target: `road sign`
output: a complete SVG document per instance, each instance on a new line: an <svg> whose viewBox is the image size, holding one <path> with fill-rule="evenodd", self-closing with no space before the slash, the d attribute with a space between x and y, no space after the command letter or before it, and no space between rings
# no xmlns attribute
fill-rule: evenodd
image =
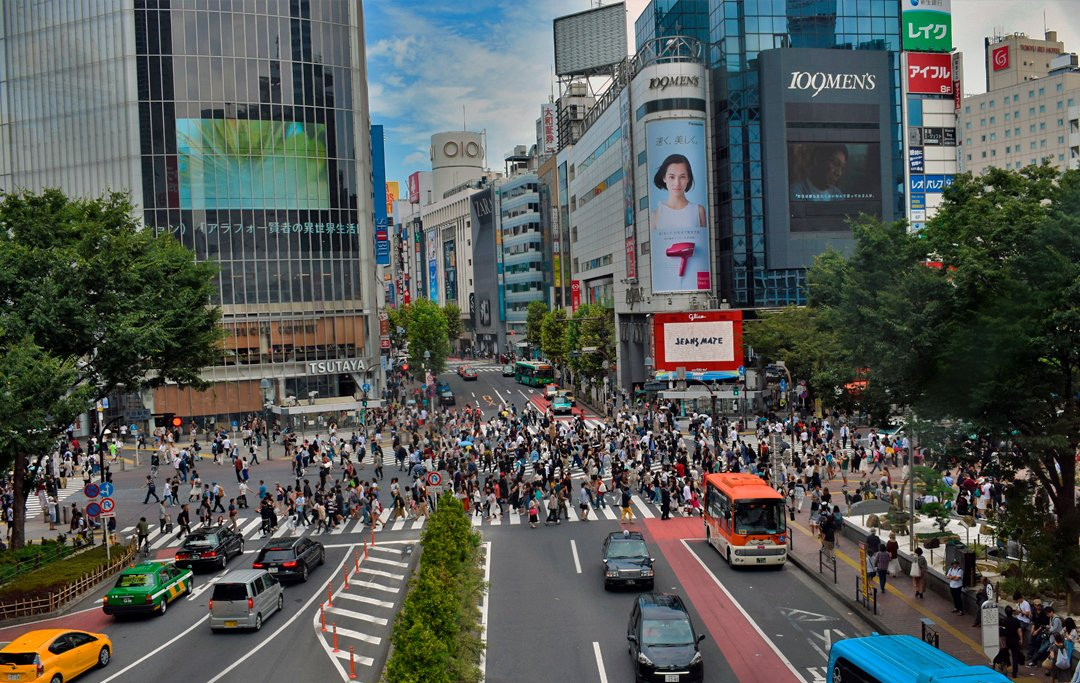
<svg viewBox="0 0 1080 683"><path fill-rule="evenodd" d="M100 503L101 512L104 514L112 513L115 507L115 502L113 498L107 497L103 497Z"/></svg>
<svg viewBox="0 0 1080 683"><path fill-rule="evenodd" d="M113 496L114 490L114 485L110 482L105 482L100 484L99 492L102 497L109 498Z"/></svg>
<svg viewBox="0 0 1080 683"><path fill-rule="evenodd" d="M786 379L782 378L781 378L779 382L779 387L782 392L786 392L787 388L787 383Z"/></svg>
<svg viewBox="0 0 1080 683"><path fill-rule="evenodd" d="M363 383L361 389L362 387L362 391L366 393L370 391L371 387L369 383Z"/></svg>
<svg viewBox="0 0 1080 683"><path fill-rule="evenodd" d="M92 483L85 485L83 493L89 498L96 498L99 494L99 485Z"/></svg>
<svg viewBox="0 0 1080 683"><path fill-rule="evenodd" d="M125 420L130 422L150 420L151 415L151 411L148 409L133 409L125 412Z"/></svg>
<svg viewBox="0 0 1080 683"><path fill-rule="evenodd" d="M90 517L95 517L99 516L101 511L98 503L94 502L87 505L86 510L86 514Z"/></svg>
<svg viewBox="0 0 1080 683"><path fill-rule="evenodd" d="M745 366L740 365L737 370L740 377L744 376L745 374Z"/></svg>
<svg viewBox="0 0 1080 683"><path fill-rule="evenodd" d="M429 472L426 476L426 482L428 487L432 487L441 486L443 480L442 475L438 472Z"/></svg>
<svg viewBox="0 0 1080 683"><path fill-rule="evenodd" d="M998 605L995 601L989 600L982 604L981 609L982 639L982 644L985 655L989 661L993 661L1000 651L999 630L999 610Z"/></svg>

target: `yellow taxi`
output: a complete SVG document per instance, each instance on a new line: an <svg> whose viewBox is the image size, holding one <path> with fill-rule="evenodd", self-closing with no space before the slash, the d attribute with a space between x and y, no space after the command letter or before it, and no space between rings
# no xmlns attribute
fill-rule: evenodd
<svg viewBox="0 0 1080 683"><path fill-rule="evenodd" d="M66 629L43 629L26 632L0 649L0 681L47 681L51 683L60 683L68 681L93 668L106 666L111 659L112 641L106 634Z"/></svg>

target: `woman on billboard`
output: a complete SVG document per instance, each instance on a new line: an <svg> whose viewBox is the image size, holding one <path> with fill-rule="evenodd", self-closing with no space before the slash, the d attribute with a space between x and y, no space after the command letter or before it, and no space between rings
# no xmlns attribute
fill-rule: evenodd
<svg viewBox="0 0 1080 683"><path fill-rule="evenodd" d="M706 227L706 208L700 204L691 204L685 194L692 189L694 181L692 168L688 159L683 154L671 154L665 158L654 176L653 182L657 188L668 192L668 200L658 205L653 213L651 225L653 229L676 229Z"/></svg>
<svg viewBox="0 0 1080 683"><path fill-rule="evenodd" d="M684 150L661 150L658 145L649 152L665 152L653 176L653 185L660 193L650 192L653 207L650 224L653 248L652 275L653 291L660 292L700 291L710 289L707 210L703 204L692 200L690 196L704 198L700 190L693 195L689 195L695 184L693 165L688 155L692 154L683 140L692 137L686 134L687 123L680 121L649 122L657 125L650 133L650 139L666 142L673 140Z"/></svg>

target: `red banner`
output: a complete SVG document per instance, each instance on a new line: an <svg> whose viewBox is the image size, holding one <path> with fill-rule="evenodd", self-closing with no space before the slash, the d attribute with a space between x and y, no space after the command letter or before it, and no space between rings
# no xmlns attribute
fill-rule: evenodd
<svg viewBox="0 0 1080 683"><path fill-rule="evenodd" d="M908 67L907 80L909 93L920 94L947 95L953 95L952 59L950 54L934 53L921 53L907 52Z"/></svg>
<svg viewBox="0 0 1080 683"><path fill-rule="evenodd" d="M1008 69L1010 66L1010 60L1009 45L1004 45L992 50L992 56L991 60L993 65L993 71L999 71Z"/></svg>
<svg viewBox="0 0 1080 683"><path fill-rule="evenodd" d="M636 278L636 240L634 236L625 238L626 266L625 270L627 278Z"/></svg>
<svg viewBox="0 0 1080 683"><path fill-rule="evenodd" d="M579 280L572 280L571 285L571 300L572 312L576 312L581 304L581 284Z"/></svg>

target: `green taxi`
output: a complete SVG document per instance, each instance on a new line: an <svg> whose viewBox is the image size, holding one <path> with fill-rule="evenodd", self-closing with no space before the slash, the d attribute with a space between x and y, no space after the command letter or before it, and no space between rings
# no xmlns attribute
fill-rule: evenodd
<svg viewBox="0 0 1080 683"><path fill-rule="evenodd" d="M114 586L105 596L103 602L103 612L108 615L118 615L155 612L164 614L170 601L190 591L193 585L193 570L178 567L170 563L147 562L128 567L121 571Z"/></svg>

